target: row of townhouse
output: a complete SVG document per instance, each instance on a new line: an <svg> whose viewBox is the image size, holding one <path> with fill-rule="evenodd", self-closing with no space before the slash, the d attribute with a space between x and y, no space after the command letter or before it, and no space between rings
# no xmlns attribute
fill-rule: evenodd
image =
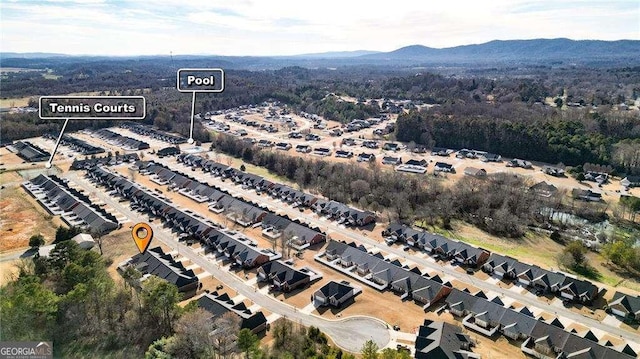
<svg viewBox="0 0 640 359"><path fill-rule="evenodd" d="M286 292L290 292L298 288L302 288L313 281L320 278L314 275L315 273L305 268L297 269L286 262L279 260L266 263L257 269L257 278L258 282L266 282L272 285L270 290Z"/></svg>
<svg viewBox="0 0 640 359"><path fill-rule="evenodd" d="M445 283L437 276L429 278L421 274L418 268L409 269L397 260L393 261L384 258L381 253L370 253L362 246L357 246L353 243L345 243L332 240L327 246L324 252L316 256L317 260L339 271L351 273L357 279L379 290L389 289L404 299L411 299L420 304L426 309L436 302L448 295L451 290L451 283Z"/></svg>
<svg viewBox="0 0 640 359"><path fill-rule="evenodd" d="M534 357L542 359L573 358L618 359L635 358L636 354L630 346L624 344L615 349L606 339L600 345L600 341L589 329L585 333L579 334L574 328L570 331L565 330L561 322L556 318L549 323L537 318L525 307L521 309L506 308L498 296L490 301L482 291L474 294L454 288L445 301L447 306L452 314L462 318L464 326L489 337L499 333L512 340L522 341L521 347L522 351Z"/></svg>
<svg viewBox="0 0 640 359"><path fill-rule="evenodd" d="M199 307L205 310L209 313L212 322L230 312L239 318L240 325L240 329L247 329L256 334L260 333L267 329L268 325L266 317L262 311L253 311L249 308L241 301L237 303L226 293L219 293L216 291L202 295L196 300Z"/></svg>
<svg viewBox="0 0 640 359"><path fill-rule="evenodd" d="M112 131L107 129L101 129L96 131L91 134L92 137L96 137L112 145L120 147L126 150L138 150L149 149L150 147L148 143L143 141L138 140L127 136L123 136Z"/></svg>
<svg viewBox="0 0 640 359"><path fill-rule="evenodd" d="M599 295L599 288L589 281L575 278L562 273L550 271L537 266L524 263L510 257L492 253L489 259L483 266L483 270L497 277L514 280L523 286L536 288L545 292L550 292L560 296L561 298L583 303L588 304L592 303Z"/></svg>
<svg viewBox="0 0 640 359"><path fill-rule="evenodd" d="M72 170L78 170L87 169L91 168L95 166L110 165L115 165L125 163L133 163L139 160L139 157L137 153L130 153L126 154L120 154L112 156L107 155L103 157L95 157L83 159L74 159L74 160L70 168Z"/></svg>
<svg viewBox="0 0 640 359"><path fill-rule="evenodd" d="M376 221L376 217L374 213L353 208L339 202L325 200L298 190L293 189L289 186L272 182L254 174L247 173L202 157L197 155L189 154L182 154L177 157L178 161L195 168L201 168L204 172L209 172L217 177L228 178L241 185L246 189L253 189L259 193L266 192L274 198L282 200L294 206L300 206L310 208L318 214L325 215L343 224L353 226L365 226Z"/></svg>
<svg viewBox="0 0 640 359"><path fill-rule="evenodd" d="M492 254L489 251L482 248L475 247L466 243L451 239L438 235L423 231L416 230L406 225L398 223L392 223L382 232L383 236L387 238L387 242L391 243L399 241L405 243L410 246L420 249L432 255L436 255L447 260L453 260L468 266L476 268L482 266Z"/></svg>
<svg viewBox="0 0 640 359"><path fill-rule="evenodd" d="M162 165L151 162L139 162L137 166L142 174L149 174L152 181L162 185L169 185L170 189L176 190L181 194L200 202L208 202L209 210L219 214L223 213L231 220L245 227L258 224L263 228L262 234L273 241L283 235L287 236L292 247L302 249L312 245L326 242L326 236L318 227L313 228L302 222L290 219L285 215L276 215L263 206L231 196L228 192L201 182L195 179L170 169Z"/></svg>
<svg viewBox="0 0 640 359"><path fill-rule="evenodd" d="M69 147L73 150L81 154L85 155L89 155L103 153L106 151L101 147L95 146L88 143L80 139L64 134L60 141L60 144ZM44 134L43 137L53 140L57 140L57 134Z"/></svg>
<svg viewBox="0 0 640 359"><path fill-rule="evenodd" d="M199 287L199 280L193 270L185 268L182 262L176 261L173 256L164 252L161 247L156 247L148 250L143 253L137 254L119 265L117 269L120 274L123 275L128 268L132 268L140 273L141 277L131 284L137 287L151 275L161 278L170 283L174 284L182 295L183 299L187 299L195 295Z"/></svg>
<svg viewBox="0 0 640 359"><path fill-rule="evenodd" d="M28 162L37 162L48 161L52 155L50 153L35 145L30 142L26 141L18 141L14 143L8 148L13 152L16 153L19 157Z"/></svg>
<svg viewBox="0 0 640 359"><path fill-rule="evenodd" d="M119 226L117 219L112 215L100 207L92 204L88 197L71 188L61 179L53 175L49 176L41 174L31 180L23 183L22 185L27 191L31 195L44 207L53 215L60 215L62 219L70 225L80 227L90 232L95 233L104 234L114 230Z"/></svg>
<svg viewBox="0 0 640 359"><path fill-rule="evenodd" d="M510 257L500 255L481 248L470 245L466 243L423 231L416 230L406 225L395 223L388 226L383 232L383 236L387 237L390 242L400 241L421 249L432 255L437 255L446 259L451 259L471 267L477 268L481 267L485 271L497 277L514 280L526 287L532 287L542 291L554 293L564 299L589 304L599 295L599 288L589 281L575 278L562 273L554 272L532 265L520 262Z"/></svg>
<svg viewBox="0 0 640 359"><path fill-rule="evenodd" d="M137 134L147 136L157 140L163 141L172 144L179 144L186 143L187 139L183 136L171 134L166 132L155 129L153 127L133 122L124 122L120 127L131 131Z"/></svg>
<svg viewBox="0 0 640 359"><path fill-rule="evenodd" d="M103 168L95 167L87 171L87 177L96 183L101 184L112 190L121 197L130 201L131 205L146 213L159 218L168 226L177 231L198 240L210 250L224 256L229 260L245 268L252 268L281 257L280 255L268 249L259 249L253 241L233 233L227 232L208 220L196 217L192 214L176 208L170 203L156 194L146 190L122 176L110 172Z"/></svg>

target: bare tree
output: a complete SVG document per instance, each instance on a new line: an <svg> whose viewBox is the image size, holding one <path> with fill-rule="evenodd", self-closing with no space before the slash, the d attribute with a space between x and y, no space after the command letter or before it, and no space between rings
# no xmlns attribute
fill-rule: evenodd
<svg viewBox="0 0 640 359"><path fill-rule="evenodd" d="M213 340L213 344L220 358L226 358L231 354L237 351L237 347L236 343L237 335L240 329L240 318L234 312L228 312L214 320L213 326L215 328L211 334Z"/></svg>
<svg viewBox="0 0 640 359"><path fill-rule="evenodd" d="M195 358L212 357L214 353L214 337L210 335L214 330L214 321L211 320L208 312L202 308L198 308L193 311L184 314L174 325L175 335L175 340L171 346L171 354L176 358Z"/></svg>
<svg viewBox="0 0 640 359"><path fill-rule="evenodd" d="M97 243L100 254L101 255L103 255L103 244L104 240L103 237L103 233L99 231L95 230L91 232L91 235L95 241Z"/></svg>

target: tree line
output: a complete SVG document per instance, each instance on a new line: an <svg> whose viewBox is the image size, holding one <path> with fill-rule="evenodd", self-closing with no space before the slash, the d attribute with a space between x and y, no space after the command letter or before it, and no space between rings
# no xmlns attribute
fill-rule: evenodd
<svg viewBox="0 0 640 359"><path fill-rule="evenodd" d="M497 111L493 116L482 115L483 111L465 111L469 114L462 114L447 106L439 107L406 113L399 116L396 127L396 138L401 141L412 142L419 144L457 149L467 148L487 151L500 154L506 157L541 161L553 164L561 163L574 166L586 163L611 165L623 172L639 172L640 144L637 139L640 134L640 118L610 113L598 114L574 113L572 118L561 118L572 115L567 113L559 114L550 113L523 120L517 115L527 112L525 105L513 105L524 110L511 112L513 117Z"/></svg>

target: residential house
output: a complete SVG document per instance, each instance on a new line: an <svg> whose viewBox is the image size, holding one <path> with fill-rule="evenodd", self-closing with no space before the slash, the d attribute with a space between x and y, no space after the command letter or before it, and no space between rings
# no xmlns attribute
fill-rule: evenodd
<svg viewBox="0 0 640 359"><path fill-rule="evenodd" d="M532 166L531 162L519 159L512 159L506 163L506 167L518 167L526 169L530 169L533 167Z"/></svg>
<svg viewBox="0 0 640 359"><path fill-rule="evenodd" d="M388 142L383 145L383 150L388 151L397 151L400 149L400 145L398 143Z"/></svg>
<svg viewBox="0 0 640 359"><path fill-rule="evenodd" d="M555 177L563 177L565 176L565 172L564 169L558 167L548 166L544 166L542 170L544 173Z"/></svg>
<svg viewBox="0 0 640 359"><path fill-rule="evenodd" d="M450 164L442 162L436 162L434 166L434 173L440 172L449 173L455 173L455 168Z"/></svg>
<svg viewBox="0 0 640 359"><path fill-rule="evenodd" d="M457 359L461 358L474 359L479 359L481 356L470 351L475 344L468 335L462 333L462 330L457 326L447 323L425 319L424 323L419 327L415 344L415 353L414 358L419 359L431 359L435 358L448 359Z"/></svg>
<svg viewBox="0 0 640 359"><path fill-rule="evenodd" d="M156 155L160 158L166 157L167 156L171 156L175 155L180 154L180 150L179 147L175 146L171 146L158 150Z"/></svg>
<svg viewBox="0 0 640 359"><path fill-rule="evenodd" d="M487 173L485 169L478 169L474 167L466 167L464 170L464 174L469 176L478 177L486 177Z"/></svg>
<svg viewBox="0 0 640 359"><path fill-rule="evenodd" d="M640 297L634 296L619 292L615 292L613 298L608 304L608 309L614 314L621 317L626 318L630 318L637 321L640 321Z"/></svg>
<svg viewBox="0 0 640 359"><path fill-rule="evenodd" d="M50 153L31 143L27 141L18 141L8 147L11 150L24 160L28 162L37 162L48 161L52 155Z"/></svg>
<svg viewBox="0 0 640 359"><path fill-rule="evenodd" d="M501 156L497 154L489 153L485 153L480 157L483 162L500 162L501 160Z"/></svg>
<svg viewBox="0 0 640 359"><path fill-rule="evenodd" d="M279 261L273 261L263 264L257 271L257 277L259 282L269 282L272 286L272 290L287 292L306 286L311 281L311 277L308 272L296 269L290 265L282 261L278 260Z"/></svg>
<svg viewBox="0 0 640 359"><path fill-rule="evenodd" d="M291 149L292 148L291 144L284 142L278 142L280 143L276 143L275 148L279 150L282 150L287 151Z"/></svg>
<svg viewBox="0 0 640 359"><path fill-rule="evenodd" d="M313 245L320 243L324 243L326 240L326 235L316 228L316 229L311 228L299 222L292 221L285 217L269 213L263 217L261 222L262 234L269 239L274 240L284 235L290 238L290 245L301 249Z"/></svg>
<svg viewBox="0 0 640 359"><path fill-rule="evenodd" d="M352 158L354 154L350 151L338 150L335 153L335 157L342 158Z"/></svg>
<svg viewBox="0 0 640 359"><path fill-rule="evenodd" d="M339 282L331 280L315 292L313 294L311 299L314 304L319 307L326 306L331 306L337 308L339 308L357 295L362 292L362 288L352 285L346 281Z"/></svg>
<svg viewBox="0 0 640 359"><path fill-rule="evenodd" d="M640 187L640 176L627 176L621 180L620 183L623 187L628 188L636 187Z"/></svg>
<svg viewBox="0 0 640 359"><path fill-rule="evenodd" d="M376 158L374 154L366 153L362 153L358 155L357 160L359 162L371 162L375 161L375 157Z"/></svg>
<svg viewBox="0 0 640 359"><path fill-rule="evenodd" d="M453 151L451 150L445 149L447 148L434 147L431 152L431 155L434 155L446 157L450 155Z"/></svg>
<svg viewBox="0 0 640 359"><path fill-rule="evenodd" d="M313 154L315 155L322 156L330 156L331 154L331 149L323 147L318 147L313 150Z"/></svg>
<svg viewBox="0 0 640 359"><path fill-rule="evenodd" d="M401 157L397 157L385 156L382 159L382 164L393 165L398 165L402 163L402 161Z"/></svg>
<svg viewBox="0 0 640 359"><path fill-rule="evenodd" d="M609 176L607 173L591 171L587 171L584 175L585 181L591 181L599 183L597 184L603 184L609 181Z"/></svg>
<svg viewBox="0 0 640 359"><path fill-rule="evenodd" d="M532 191L538 196L546 198L551 198L549 197L555 196L558 191L557 187L552 184L545 182L547 181L543 181L538 183L537 183L530 187L531 192Z"/></svg>
<svg viewBox="0 0 640 359"><path fill-rule="evenodd" d="M111 214L107 212L102 208L92 204L89 198L85 195L69 187L66 182L54 175L49 176L41 174L29 181L22 183L22 187L53 215L60 215L63 220L71 226L81 227L93 233L105 234L119 228L118 220Z"/></svg>
<svg viewBox="0 0 640 359"><path fill-rule="evenodd" d="M235 303L226 293L220 294L214 292L205 294L198 299L197 302L198 306L211 314L210 320L214 321L219 318L228 313L234 313L240 320L240 329L249 329L252 333L257 334L267 329L267 320L262 311L253 312L245 306L243 302Z"/></svg>
<svg viewBox="0 0 640 359"><path fill-rule="evenodd" d="M150 275L156 276L176 286L185 299L189 298L195 295L199 285L199 280L195 273L190 269L186 269L180 261L176 261L170 254L165 254L161 247L157 247L146 250L144 253L137 254L132 257L118 266L118 271L122 274L130 267L139 272L142 276L138 282L142 282Z"/></svg>
<svg viewBox="0 0 640 359"><path fill-rule="evenodd" d="M420 274L402 267L399 261L387 261L378 254L374 255L366 251L365 247L355 247L355 244L348 244L331 240L322 255L329 261L324 263L340 271L352 271L358 274L356 278L379 290L390 289L403 298L411 298L416 302L421 304L426 309L447 295L451 290L450 283L441 283L432 279L425 277Z"/></svg>
<svg viewBox="0 0 640 359"><path fill-rule="evenodd" d="M585 201L597 202L601 202L603 201L601 193L595 192L592 191L587 189L587 190L576 188L572 190L572 196L573 198Z"/></svg>

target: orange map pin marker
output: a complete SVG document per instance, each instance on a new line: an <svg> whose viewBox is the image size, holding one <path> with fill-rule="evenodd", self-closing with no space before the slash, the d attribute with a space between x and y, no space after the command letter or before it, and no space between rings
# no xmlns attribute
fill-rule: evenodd
<svg viewBox="0 0 640 359"><path fill-rule="evenodd" d="M153 236L153 232L150 226L146 223L141 222L136 224L132 229L132 236L136 245L141 253L145 252L149 246Z"/></svg>

